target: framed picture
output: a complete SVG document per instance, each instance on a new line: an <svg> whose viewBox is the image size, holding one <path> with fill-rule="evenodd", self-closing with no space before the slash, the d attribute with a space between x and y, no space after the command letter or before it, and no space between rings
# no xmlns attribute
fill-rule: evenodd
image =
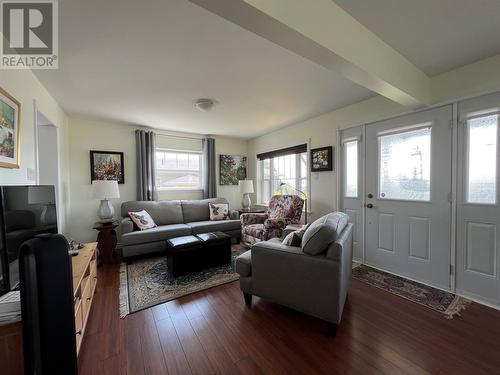
<svg viewBox="0 0 500 375"><path fill-rule="evenodd" d="M17 100L0 87L0 167L7 168L20 168L20 113L21 105Z"/></svg>
<svg viewBox="0 0 500 375"><path fill-rule="evenodd" d="M90 153L91 181L96 180L116 180L120 184L124 184L124 171L123 152L105 151L97 151L91 150Z"/></svg>
<svg viewBox="0 0 500 375"><path fill-rule="evenodd" d="M333 169L333 146L326 146L328 147L317 148L311 150L311 172L332 171Z"/></svg>
<svg viewBox="0 0 500 375"><path fill-rule="evenodd" d="M247 157L239 155L222 155L222 154L218 156L220 160L219 179L219 185L238 185L238 180L245 180L247 175Z"/></svg>

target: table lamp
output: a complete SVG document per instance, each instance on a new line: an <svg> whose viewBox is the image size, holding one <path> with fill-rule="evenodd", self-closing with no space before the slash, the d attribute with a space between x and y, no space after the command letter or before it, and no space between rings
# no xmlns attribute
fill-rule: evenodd
<svg viewBox="0 0 500 375"><path fill-rule="evenodd" d="M240 193L243 194L242 203L242 208L247 210L250 208L251 204L251 200L249 194L250 194L254 193L253 180L241 180L240 179L239 184Z"/></svg>
<svg viewBox="0 0 500 375"><path fill-rule="evenodd" d="M114 208L108 199L120 198L120 194L117 181L103 180L93 180L92 183L92 197L98 199L102 199L98 211L98 215L101 223L106 223L113 222L114 214Z"/></svg>

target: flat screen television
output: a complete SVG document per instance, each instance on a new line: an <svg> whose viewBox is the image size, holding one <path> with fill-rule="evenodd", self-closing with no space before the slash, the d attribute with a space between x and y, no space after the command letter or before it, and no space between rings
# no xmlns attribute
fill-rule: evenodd
<svg viewBox="0 0 500 375"><path fill-rule="evenodd" d="M55 190L53 185L30 185L28 186L0 186L0 295L17 288L19 283L19 267L18 260L20 246L26 241L40 234L58 232Z"/></svg>

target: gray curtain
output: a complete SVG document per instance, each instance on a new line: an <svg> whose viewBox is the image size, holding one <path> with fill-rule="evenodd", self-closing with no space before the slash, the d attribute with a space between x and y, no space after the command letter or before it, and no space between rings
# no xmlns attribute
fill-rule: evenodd
<svg viewBox="0 0 500 375"><path fill-rule="evenodd" d="M157 199L156 193L155 170L155 133L151 131L137 130L135 131L136 139L137 163L137 200L142 200L151 201Z"/></svg>
<svg viewBox="0 0 500 375"><path fill-rule="evenodd" d="M214 198L217 196L216 185L216 167L215 144L215 139L211 138L204 138L203 141L204 165L203 172L204 172L203 181L203 188L204 198Z"/></svg>

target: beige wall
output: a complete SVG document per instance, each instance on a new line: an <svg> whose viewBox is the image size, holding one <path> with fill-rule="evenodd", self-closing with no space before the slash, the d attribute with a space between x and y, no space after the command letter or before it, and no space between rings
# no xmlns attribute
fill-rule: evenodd
<svg viewBox="0 0 500 375"><path fill-rule="evenodd" d="M71 209L68 233L79 241L90 241L96 239L96 232L92 229L93 223L97 221L97 212L99 201L91 197L89 150L119 151L124 153L125 183L119 185L121 199L112 200L117 217L120 211L120 206L122 202L136 199L136 159L134 130L142 127L110 122L79 118L69 118L69 142L71 151L69 161L71 177ZM215 137L217 158L220 153L239 154L247 154L246 141L222 137ZM218 186L218 195L229 200L231 207L238 207L240 199L237 186ZM174 199L202 199L202 191L185 192L159 192L159 200Z"/></svg>
<svg viewBox="0 0 500 375"><path fill-rule="evenodd" d="M256 154L263 152L305 143L310 140L311 148L326 146L336 146L337 129L357 125L407 111L405 108L383 97L378 96L373 98L311 119L273 132L263 136L250 140L248 145L249 155L249 171L250 177L256 180L257 166ZM310 209L310 219L313 220L328 212L335 210L337 170L330 172L316 172L311 174ZM335 161L338 156L338 150L335 150ZM258 199L254 194L254 199Z"/></svg>
<svg viewBox="0 0 500 375"><path fill-rule="evenodd" d="M68 155L69 151L68 140L67 117L60 107L31 71L27 70L6 70L0 72L0 86L21 103L20 140L21 138L20 149L21 155L19 169L0 168L0 185L23 185L36 183L36 177L32 179L28 178L28 170L32 171L31 175L36 176L37 161L36 148L35 115L35 102L37 107L58 129L60 162L59 181L60 179L58 208L59 214L59 224L61 233L66 231L65 223L69 207L69 174Z"/></svg>

